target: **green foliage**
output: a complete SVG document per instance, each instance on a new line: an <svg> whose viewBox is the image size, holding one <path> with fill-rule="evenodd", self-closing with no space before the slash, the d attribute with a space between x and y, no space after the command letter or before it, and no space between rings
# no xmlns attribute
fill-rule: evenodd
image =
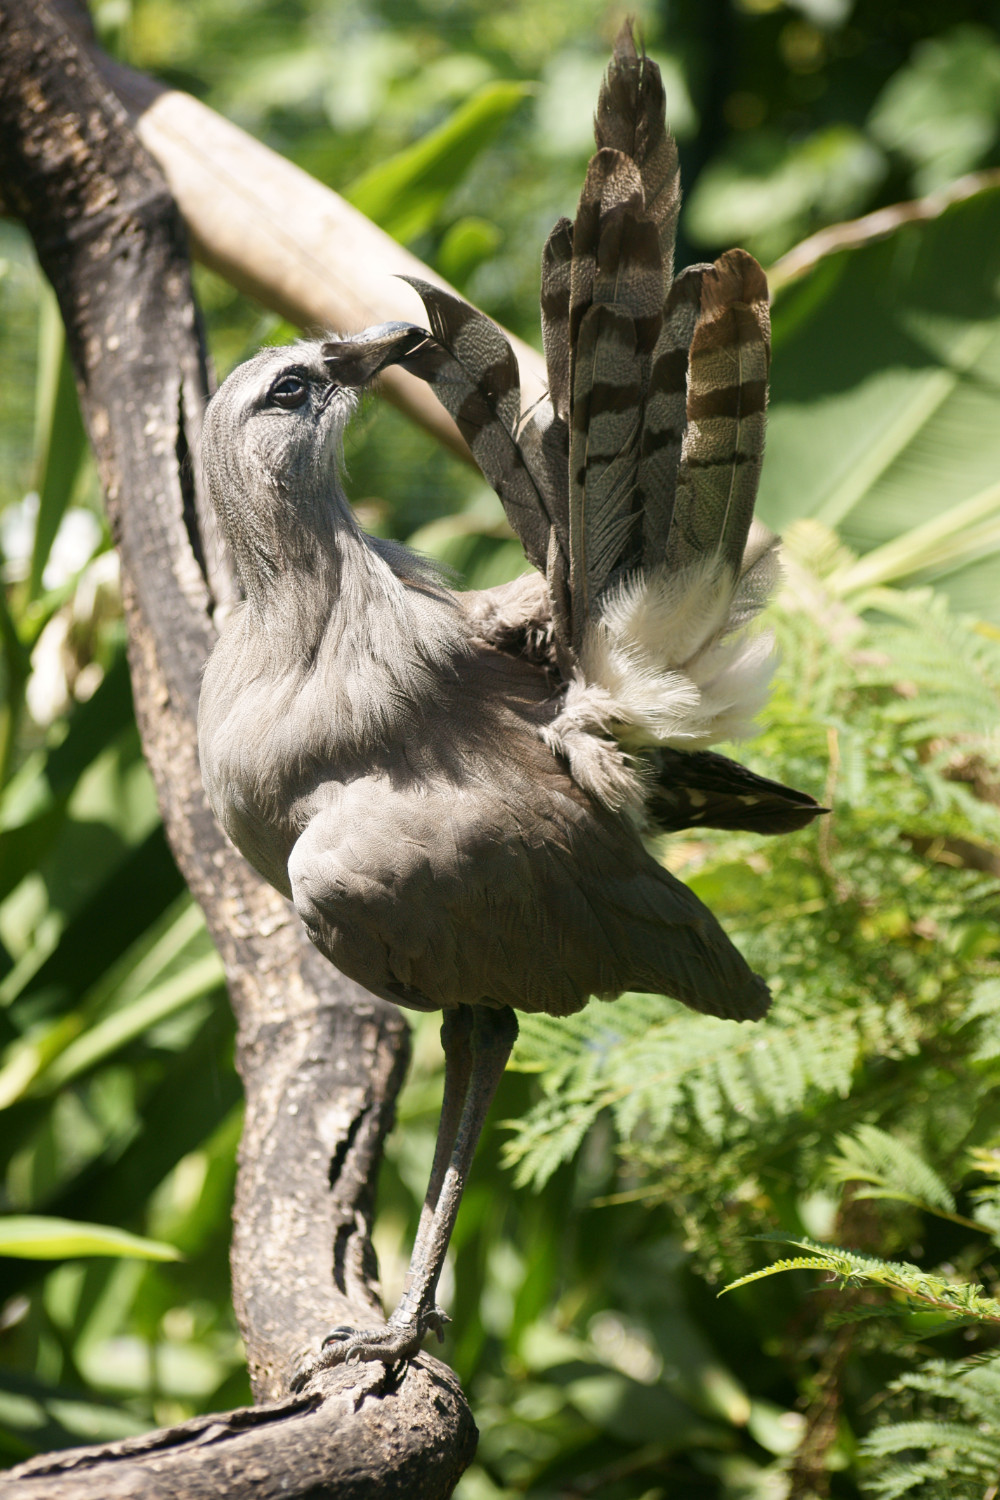
<svg viewBox="0 0 1000 1500"><path fill-rule="evenodd" d="M872 135L882 146L904 158L911 166L917 191L926 194L980 165L995 145L1000 124L1000 49L994 33L984 27L964 24L915 48L909 64L892 77L877 101L869 121Z"/></svg>
<svg viewBox="0 0 1000 1500"><path fill-rule="evenodd" d="M876 1126L862 1123L850 1134L841 1134L836 1138L837 1153L829 1160L828 1169L832 1180L843 1183L867 1184L854 1190L855 1199L894 1199L946 1217L955 1217L955 1198L936 1171L909 1145Z"/></svg>
<svg viewBox="0 0 1000 1500"><path fill-rule="evenodd" d="M686 223L696 243L713 245L732 238L752 246L755 254L766 262L775 259L820 224L851 217L861 211L886 174L883 156L859 130L840 123L821 129L801 140L789 140L776 133L762 132L733 145L728 155L706 167L691 198Z"/></svg>
<svg viewBox="0 0 1000 1500"><path fill-rule="evenodd" d="M951 1321L1000 1324L1000 1302L984 1295L974 1286L929 1273L912 1264L886 1261L876 1257L803 1240L790 1242L808 1253L796 1257L780 1259L761 1269L738 1278L723 1290L730 1291L773 1275L792 1270L823 1270L843 1288L871 1285L898 1294L902 1310L920 1312L930 1310ZM920 1163L924 1172L929 1172L925 1163Z"/></svg>
<svg viewBox="0 0 1000 1500"><path fill-rule="evenodd" d="M528 92L525 85L514 82L494 82L482 86L450 119L407 149L368 171L348 188L345 195L364 214L404 243L431 229L442 208L482 149L487 145Z"/></svg>
<svg viewBox="0 0 1000 1500"><path fill-rule="evenodd" d="M960 1483L969 1495L987 1495L995 1485L1000 1466L1000 1359L995 1354L981 1360L956 1362L931 1361L893 1383L893 1392L925 1410L933 1410L937 1415L890 1423L873 1431L861 1445L861 1454L872 1462L865 1490L879 1500L952 1500Z"/></svg>
<svg viewBox="0 0 1000 1500"><path fill-rule="evenodd" d="M860 1454L871 1463L863 1472L864 1492L882 1500L951 1500L958 1481L968 1484L970 1494L990 1493L1000 1469L1000 1355L993 1353L984 1357L950 1362L931 1360L896 1380L889 1389L896 1397L906 1394L922 1416L876 1426L860 1444ZM1000 1323L1000 1301L984 1295L978 1286L926 1272L911 1264L888 1261L807 1241L793 1242L807 1254L777 1261L730 1284L726 1292L786 1271L822 1270L843 1289L871 1286L892 1295L891 1303L866 1310L864 1315L933 1313L938 1327L960 1325L996 1328ZM887 1135L880 1141L867 1143L893 1171L907 1162ZM941 1183L927 1163L909 1151L910 1165L936 1193Z"/></svg>
<svg viewBox="0 0 1000 1500"><path fill-rule="evenodd" d="M176 1260L180 1253L172 1246L104 1226L43 1217L26 1215L0 1218L0 1253L14 1257L47 1260L86 1256L128 1256L154 1260Z"/></svg>
<svg viewBox="0 0 1000 1500"><path fill-rule="evenodd" d="M994 418L1000 359L1000 189L996 186L953 206L927 223L904 225L886 239L826 257L807 275L778 290L773 313L774 354L767 457L761 484L760 513L776 529L807 513L835 529L849 545L869 555L858 566L856 582L934 581L960 609L1000 623L1000 489L995 482L1000 458L1000 429Z"/></svg>

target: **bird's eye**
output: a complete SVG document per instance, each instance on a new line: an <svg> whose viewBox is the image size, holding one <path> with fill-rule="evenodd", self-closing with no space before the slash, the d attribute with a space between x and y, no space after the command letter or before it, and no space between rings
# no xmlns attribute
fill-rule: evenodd
<svg viewBox="0 0 1000 1500"><path fill-rule="evenodd" d="M297 375L286 374L274 382L268 393L268 403L287 409L293 409L302 405L308 397L308 387L307 382Z"/></svg>

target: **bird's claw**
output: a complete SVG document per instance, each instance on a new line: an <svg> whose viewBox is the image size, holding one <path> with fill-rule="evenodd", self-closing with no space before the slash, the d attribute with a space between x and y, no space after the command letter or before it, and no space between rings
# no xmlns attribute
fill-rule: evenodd
<svg viewBox="0 0 1000 1500"><path fill-rule="evenodd" d="M427 1332L434 1332L441 1343L444 1338L444 1328L452 1320L443 1309L434 1306L405 1318L393 1314L384 1326L376 1329L359 1329L342 1324L330 1330L322 1342L319 1355L296 1377L299 1387L319 1371L340 1365L365 1362L380 1362L388 1367L411 1358L418 1352Z"/></svg>

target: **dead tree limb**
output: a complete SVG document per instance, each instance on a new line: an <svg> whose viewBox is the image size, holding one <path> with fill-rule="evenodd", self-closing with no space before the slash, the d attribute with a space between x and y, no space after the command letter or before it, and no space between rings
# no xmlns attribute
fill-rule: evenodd
<svg viewBox="0 0 1000 1500"><path fill-rule="evenodd" d="M83 42L94 66L124 106L137 136L162 169L187 225L193 255L238 288L298 326L316 331L355 332L384 320L423 321L426 316L417 294L399 278L412 275L447 287L446 282L336 193L188 94L167 87L106 57L92 42ZM388 399L459 455L468 458L468 449L455 424L426 385L403 370L388 369L381 384ZM544 360L538 351L511 335L521 370L523 404L531 406L547 387Z"/></svg>
<svg viewBox="0 0 1000 1500"><path fill-rule="evenodd" d="M0 188L7 209L23 218L58 296L121 561L137 714L172 848L222 954L239 1026L238 1063L248 1099L237 1196L233 1264L235 1298L259 1409L203 1419L128 1442L34 1459L4 1479L9 1500L94 1496L446 1496L471 1457L476 1429L454 1375L436 1361L422 1356L381 1399L354 1400L358 1371L342 1371L306 1401L288 1396L296 1362L330 1323L369 1320L378 1307L370 1231L372 1187L407 1055L407 1028L398 1012L340 977L311 949L285 905L226 844L204 801L196 760L195 717L200 671L213 639L212 606L231 591L191 469L208 384L189 278L185 229L169 189L76 35L44 0L9 0L0 13Z"/></svg>

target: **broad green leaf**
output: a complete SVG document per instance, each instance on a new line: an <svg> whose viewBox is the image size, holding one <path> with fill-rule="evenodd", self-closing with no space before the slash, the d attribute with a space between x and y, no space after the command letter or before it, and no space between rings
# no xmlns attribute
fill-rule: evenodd
<svg viewBox="0 0 1000 1500"><path fill-rule="evenodd" d="M70 1220L102 1218L112 1222L135 1215L184 1156L200 1148L240 1102L241 1090L231 1062L233 1021L227 1005L212 1007L195 1035L159 1071L159 1078L132 1117L109 1131L107 1144L97 1158L66 1166L54 1191L49 1190L41 1202L50 1215ZM0 1299L6 1300L33 1282L35 1274L26 1263L11 1259L0 1263ZM23 1105L41 1108L45 1101L30 1101Z"/></svg>
<svg viewBox="0 0 1000 1500"><path fill-rule="evenodd" d="M492 141L502 125L530 91L530 84L499 81L484 85L443 124L412 145L365 174L345 189L345 195L353 205L401 242L407 242L432 226L445 202L480 152Z"/></svg>
<svg viewBox="0 0 1000 1500"><path fill-rule="evenodd" d="M455 286L461 288L475 269L495 253L503 236L497 225L484 218L469 216L456 221L449 229L442 240L436 259L437 268L445 278Z"/></svg>
<svg viewBox="0 0 1000 1500"><path fill-rule="evenodd" d="M167 1261L180 1259L179 1252L171 1245L141 1237L111 1226L77 1222L59 1218L38 1216L13 1216L0 1219L0 1254L18 1258L46 1260L88 1256L128 1256L143 1259Z"/></svg>
<svg viewBox="0 0 1000 1500"><path fill-rule="evenodd" d="M868 138L852 125L835 124L793 141L770 129L739 136L705 168L687 201L686 224L694 242L708 246L744 244L763 261L778 256L818 225L859 213L886 170L883 156Z"/></svg>
<svg viewBox="0 0 1000 1500"><path fill-rule="evenodd" d="M110 1013L87 1025L88 1005L55 1021L46 1032L13 1041L0 1063L0 1111L29 1093L33 1096L50 1095L70 1081L101 1066L149 1030L224 983L222 964L214 952L193 958L170 977L121 1003ZM202 927L200 911L192 905L183 913L182 925ZM139 972L149 965L139 964Z"/></svg>
<svg viewBox="0 0 1000 1500"><path fill-rule="evenodd" d="M38 991L48 991L52 1005L66 997L77 996L90 987L121 954L124 947L139 938L183 890L183 882L174 864L161 825L156 825L137 847L125 850L123 857L109 870L99 868L84 886L83 899L63 925L53 919L51 936L47 924L40 926L43 936L6 975L0 987L0 999L6 1005Z"/></svg>
<svg viewBox="0 0 1000 1500"><path fill-rule="evenodd" d="M956 607L1000 624L1000 307L1000 188L993 186L948 207L935 219L904 224L882 239L822 257L808 272L777 291L773 313L774 355L767 452L758 507L764 519L779 530L797 517L812 516L837 529L846 543L864 557L837 582L838 592L889 582L931 582L945 590Z"/></svg>
<svg viewBox="0 0 1000 1500"><path fill-rule="evenodd" d="M0 1446L5 1462L28 1457L37 1452L92 1443L108 1442L142 1432L148 1425L133 1413L94 1398L81 1399L78 1394L32 1375L9 1368L0 1369Z"/></svg>

